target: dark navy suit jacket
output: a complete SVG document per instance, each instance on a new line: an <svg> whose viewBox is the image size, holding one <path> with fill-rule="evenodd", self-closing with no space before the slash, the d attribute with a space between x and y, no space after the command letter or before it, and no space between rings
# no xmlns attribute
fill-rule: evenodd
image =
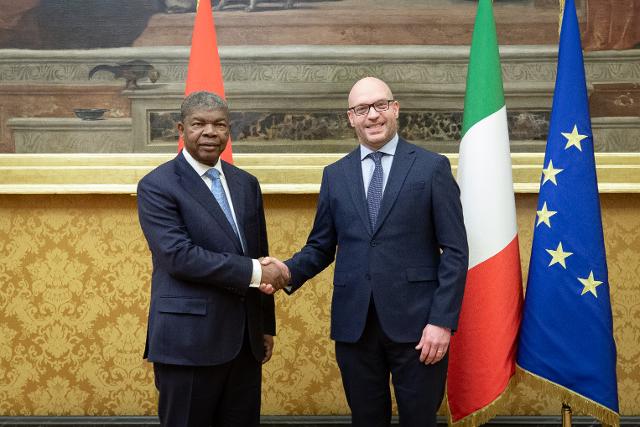
<svg viewBox="0 0 640 427"><path fill-rule="evenodd" d="M452 175L449 161L446 157L423 149L400 139L395 154L384 192L375 229L371 229L368 218L359 147L324 170L314 225L304 248L286 262L292 274L291 293L335 260L331 317L331 337L337 341L353 343L359 339L365 326L369 304L372 296L380 323L387 336L396 343L418 342L424 328L428 323L456 330L468 265L468 248L462 213L459 189Z"/></svg>
<svg viewBox="0 0 640 427"><path fill-rule="evenodd" d="M210 190L181 153L176 158L158 167L143 178L138 185L138 210L140 223L152 254L153 267L147 337L144 355L151 361L169 364L196 366L217 365L233 359L241 349L246 329L248 330L252 351L257 361L264 357L263 334L275 335L275 319L273 298L249 287L252 274L252 259L269 254L261 191L257 179L246 172L225 162L222 165L237 218L238 225L246 241L246 253Z"/></svg>

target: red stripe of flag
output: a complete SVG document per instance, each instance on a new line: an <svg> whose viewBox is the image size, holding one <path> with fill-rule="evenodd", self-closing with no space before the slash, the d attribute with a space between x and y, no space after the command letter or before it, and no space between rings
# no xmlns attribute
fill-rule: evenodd
<svg viewBox="0 0 640 427"><path fill-rule="evenodd" d="M518 235L499 253L469 270L464 294L463 309L460 316L458 330L452 338L449 365L449 374L447 386L449 396L456 396L456 400L448 399L452 420L455 423L485 407L497 399L506 388L515 371L517 334L521 319L522 291L520 287L511 285L521 283L521 270L519 256Z"/></svg>

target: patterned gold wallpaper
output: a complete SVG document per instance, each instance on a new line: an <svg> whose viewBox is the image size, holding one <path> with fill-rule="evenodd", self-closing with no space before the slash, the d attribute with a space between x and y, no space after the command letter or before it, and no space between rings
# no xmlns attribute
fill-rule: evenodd
<svg viewBox="0 0 640 427"><path fill-rule="evenodd" d="M48 195L0 195L0 415L151 415L155 413L155 392L150 366L141 359L144 341L149 289L150 262L148 250L138 225L134 197L119 195L64 196ZM323 415L348 413L328 333L331 269L327 269L293 297L277 294L278 335L273 359L264 367L263 414ZM640 275L640 195L602 195L618 356L618 372L622 415L640 415L640 347L640 293L637 279ZM303 244L312 222L316 195L266 195L265 200L272 255L287 257ZM507 399L507 414L520 415L559 414L559 405L525 382L517 385ZM537 196L521 194L517 198L521 250L525 275Z"/></svg>

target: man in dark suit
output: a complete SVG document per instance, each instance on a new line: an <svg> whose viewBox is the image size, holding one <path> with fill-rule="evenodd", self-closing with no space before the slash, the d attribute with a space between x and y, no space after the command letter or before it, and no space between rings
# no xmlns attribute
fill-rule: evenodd
<svg viewBox="0 0 640 427"><path fill-rule="evenodd" d="M447 352L451 333L456 329L468 264L468 250L458 186L453 177L448 159L406 142L397 135L399 107L387 85L379 79L368 77L357 82L350 91L348 117L360 143L358 148L324 170L314 225L305 246L285 263L291 273L289 292L293 292L336 259L331 313L331 333L348 403L351 409L353 425L365 427L389 426L391 417L389 378L391 374L402 426L435 426L437 410L443 398L447 368ZM262 262L276 264L285 271L286 267L273 258Z"/></svg>
<svg viewBox="0 0 640 427"><path fill-rule="evenodd" d="M152 254L153 268L147 338L144 356L154 363L155 382L159 392L159 415L162 426L259 426L261 378L261 364L267 362L272 354L275 320L273 296L261 293L261 282L281 284L284 280L274 266L261 266L257 259L268 254L267 235L260 187L256 178L219 158L229 139L229 111L224 100L212 93L197 92L186 97L181 107L181 122L177 125L185 147L174 159L158 167L143 178L138 185L138 208L140 223Z"/></svg>

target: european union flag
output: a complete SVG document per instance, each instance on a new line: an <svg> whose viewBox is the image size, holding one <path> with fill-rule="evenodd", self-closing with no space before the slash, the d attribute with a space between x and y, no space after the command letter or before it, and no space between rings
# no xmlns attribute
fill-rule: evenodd
<svg viewBox="0 0 640 427"><path fill-rule="evenodd" d="M612 332L612 317L609 286L595 165L594 150L579 29L574 0L566 0L560 36L556 85L554 93L550 125L542 174L524 309L519 341L518 365L547 385L546 390L551 391L575 409L592 415L609 424L619 425L616 371L616 350Z"/></svg>

